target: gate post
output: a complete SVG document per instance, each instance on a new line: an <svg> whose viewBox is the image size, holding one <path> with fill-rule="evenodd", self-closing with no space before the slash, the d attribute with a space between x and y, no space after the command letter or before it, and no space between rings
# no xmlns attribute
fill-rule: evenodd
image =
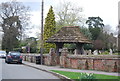
<svg viewBox="0 0 120 81"><path fill-rule="evenodd" d="M60 67L67 67L67 61L68 49L67 48L63 48L61 52L60 61Z"/></svg>

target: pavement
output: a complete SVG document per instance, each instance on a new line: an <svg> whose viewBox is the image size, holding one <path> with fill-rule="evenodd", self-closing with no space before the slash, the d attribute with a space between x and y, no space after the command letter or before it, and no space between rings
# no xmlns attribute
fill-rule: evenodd
<svg viewBox="0 0 120 81"><path fill-rule="evenodd" d="M120 73L114 72L105 72L101 71L87 70L74 69L64 68L60 68L60 66L50 66L42 65L34 63L26 62L28 61L23 61L23 64L37 69L41 69L40 70L52 73L55 73L50 71L51 70L56 70L63 71L76 72L89 73L100 74L109 75L116 76L120 76ZM64 76L62 76L68 79L70 78L68 78ZM63 75L59 75L61 76Z"/></svg>
<svg viewBox="0 0 120 81"><path fill-rule="evenodd" d="M0 58L0 81L2 80L2 60Z"/></svg>

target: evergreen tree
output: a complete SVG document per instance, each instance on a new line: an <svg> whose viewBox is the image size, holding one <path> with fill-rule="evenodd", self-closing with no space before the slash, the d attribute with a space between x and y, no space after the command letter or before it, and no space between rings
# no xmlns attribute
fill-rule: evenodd
<svg viewBox="0 0 120 81"><path fill-rule="evenodd" d="M45 50L44 49L45 53L48 53L50 48L55 48L55 45L54 44L46 43L46 40L51 37L51 36L55 34L56 28L55 15L53 11L53 7L51 6L48 13L46 18L45 19L44 31L43 38L44 42L44 46Z"/></svg>
<svg viewBox="0 0 120 81"><path fill-rule="evenodd" d="M88 24L89 30L90 31L92 35L92 39L94 40L98 39L98 37L102 32L104 26L103 21L100 17L88 17L88 21L87 19L86 24Z"/></svg>

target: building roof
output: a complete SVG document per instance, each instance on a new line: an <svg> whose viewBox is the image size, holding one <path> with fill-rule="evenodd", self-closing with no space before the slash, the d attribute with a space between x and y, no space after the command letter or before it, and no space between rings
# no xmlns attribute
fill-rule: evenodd
<svg viewBox="0 0 120 81"><path fill-rule="evenodd" d="M69 26L67 27L63 27L55 34L49 38L46 42L51 43L91 43L91 41L80 32L80 30L79 26Z"/></svg>

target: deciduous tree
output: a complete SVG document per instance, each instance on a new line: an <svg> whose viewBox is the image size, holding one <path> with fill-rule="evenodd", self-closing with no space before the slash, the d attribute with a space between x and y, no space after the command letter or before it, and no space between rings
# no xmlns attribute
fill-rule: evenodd
<svg viewBox="0 0 120 81"><path fill-rule="evenodd" d="M19 43L20 38L21 40L22 33L28 23L29 15L29 8L24 6L22 3L16 1L12 1L10 2L5 2L0 4L0 16L1 22L0 21L1 25L2 28L4 33L3 38L2 45L2 49L5 49L9 51L12 50L18 46L20 45L18 45Z"/></svg>
<svg viewBox="0 0 120 81"><path fill-rule="evenodd" d="M71 2L63 2L65 3L60 3L60 5L55 9L57 9L56 12L56 25L58 26L56 26L58 30L62 27L65 26L77 26L75 25L79 26L82 26L84 22L82 21L84 20L83 16L81 12L83 11L83 8L77 6L76 8Z"/></svg>

